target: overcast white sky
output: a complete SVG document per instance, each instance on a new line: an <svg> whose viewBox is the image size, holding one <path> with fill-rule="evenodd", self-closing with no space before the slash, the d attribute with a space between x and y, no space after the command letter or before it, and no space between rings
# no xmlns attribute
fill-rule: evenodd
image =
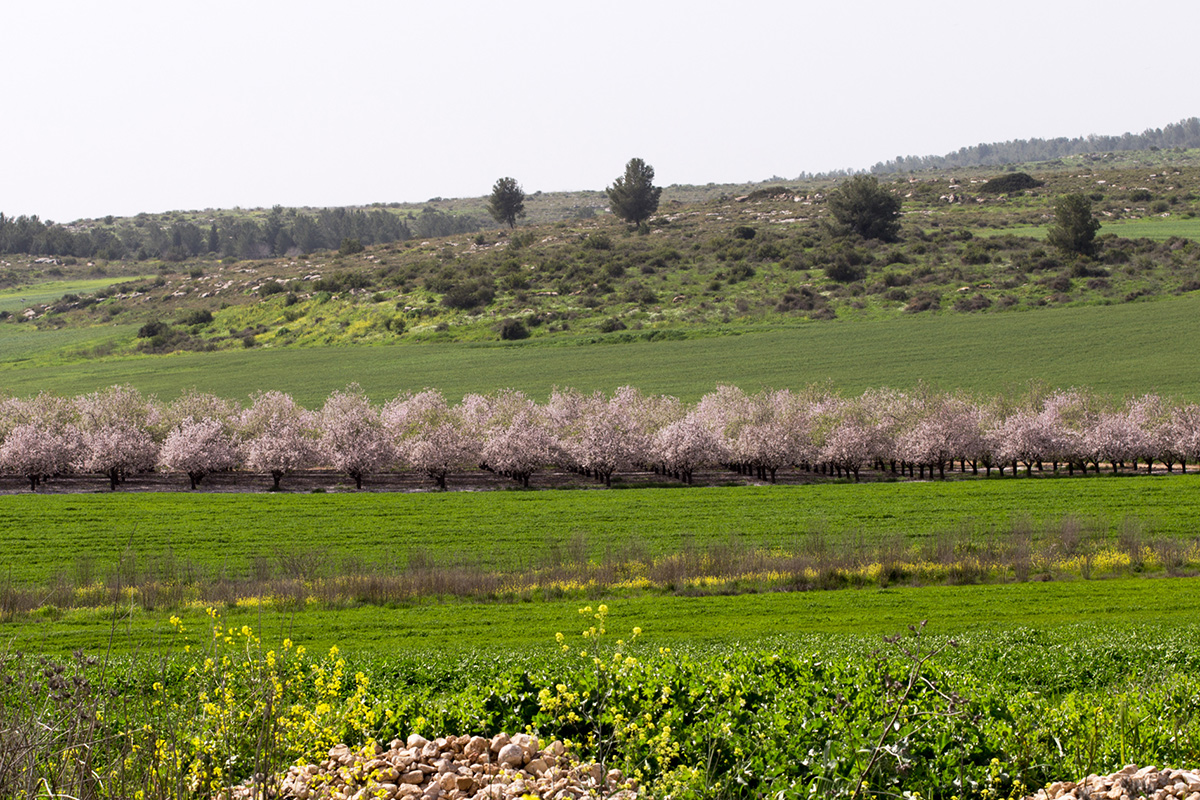
<svg viewBox="0 0 1200 800"><path fill-rule="evenodd" d="M328 206L483 195L499 176L515 176L526 192L605 188L635 155L655 166L658 184L740 182L840 168L861 168L901 155L942 154L966 145L1019 138L1138 132L1200 114L1195 36L1200 27L1200 1L1037 0L979 3L960 0L626 1L515 0L391 2L364 0L59 1L0 0L0 63L5 111L0 120L0 211L62 221L145 211L285 205Z"/></svg>

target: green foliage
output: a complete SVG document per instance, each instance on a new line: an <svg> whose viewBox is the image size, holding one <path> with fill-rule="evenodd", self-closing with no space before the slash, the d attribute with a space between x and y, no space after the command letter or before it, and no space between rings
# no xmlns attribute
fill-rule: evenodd
<svg viewBox="0 0 1200 800"><path fill-rule="evenodd" d="M901 201L888 189L880 185L877 177L866 175L857 175L842 183L830 196L828 202L830 210L838 224L864 238L885 241L895 241L898 237L900 226L899 220Z"/></svg>
<svg viewBox="0 0 1200 800"><path fill-rule="evenodd" d="M207 309L196 309L187 313L179 318L178 324L189 326L198 326L206 325L212 322L214 318L212 312Z"/></svg>
<svg viewBox="0 0 1200 800"><path fill-rule="evenodd" d="M495 182L488 203L488 212L499 223L506 224L511 228L515 227L516 219L525 217L525 194L515 179L508 177L502 177Z"/></svg>
<svg viewBox="0 0 1200 800"><path fill-rule="evenodd" d="M613 213L625 221L638 225L651 217L657 210L662 188L653 186L654 169L639 158L633 158L627 163L624 174L616 179L606 190Z"/></svg>
<svg viewBox="0 0 1200 800"><path fill-rule="evenodd" d="M861 280L866 276L866 268L860 264L849 261L843 257L826 265L823 271L828 278L840 283L848 283Z"/></svg>
<svg viewBox="0 0 1200 800"><path fill-rule="evenodd" d="M161 335L169 330L169 325L160 321L152 321L141 326L138 330L137 334L138 338L150 338Z"/></svg>
<svg viewBox="0 0 1200 800"><path fill-rule="evenodd" d="M499 332L501 340L519 340L528 338L530 334L528 329L521 320L509 318L502 321L499 327Z"/></svg>
<svg viewBox="0 0 1200 800"><path fill-rule="evenodd" d="M446 290L441 301L444 306L455 309L470 310L490 304L495 296L494 287L487 280L470 280L455 284Z"/></svg>
<svg viewBox="0 0 1200 800"><path fill-rule="evenodd" d="M275 613L236 608L158 616L139 636L169 645L156 657L75 657L62 664L19 653L0 662L8 699L3 708L6 796L33 795L44 780L57 791L104 800L144 791L157 797L223 793L253 773L279 774L291 764L323 763L336 742L373 757L377 743L419 732L424 736L530 730L542 740L569 739L579 755L637 778L650 796L709 798L900 796L919 797L1021 797L1048 783L1117 770L1126 763L1189 765L1200 759L1200 665L1193 646L1196 624L1155 625L990 627L984 623L953 638L940 622L910 626L903 636L794 634L766 639L730 636L718 642L663 638L675 623L648 602L611 602L579 608L573 603L418 609L394 609L376 627L409 617L429 633L471 617L475 635L458 650L394 648L395 628L370 649L320 648L293 630L316 612ZM812 596L777 594L741 607L743 625L772 616L818 623L827 610L789 611ZM876 593L841 593L890 617L869 626L893 632L922 608L880 607ZM727 597L704 602L735 623ZM1020 585L1010 603L1042 606L1057 598L1031 602ZM678 605L693 633L696 602ZM362 618L349 608L339 613L344 625ZM501 643L511 634L524 634L521 644ZM967 586L956 595L970 599L980 593Z"/></svg>
<svg viewBox="0 0 1200 800"><path fill-rule="evenodd" d="M1091 256L1094 252L1094 240L1100 224L1093 214L1091 201L1082 194L1075 193L1061 196L1054 205L1054 222L1047 231L1047 242L1065 253Z"/></svg>
<svg viewBox="0 0 1200 800"><path fill-rule="evenodd" d="M1043 186L1044 182L1036 179L1024 172L1012 172L990 179L978 188L980 192L990 194L1003 194L1019 192Z"/></svg>
<svg viewBox="0 0 1200 800"><path fill-rule="evenodd" d="M339 255L346 256L363 252L365 249L364 245L357 239L348 237L342 239L338 251Z"/></svg>

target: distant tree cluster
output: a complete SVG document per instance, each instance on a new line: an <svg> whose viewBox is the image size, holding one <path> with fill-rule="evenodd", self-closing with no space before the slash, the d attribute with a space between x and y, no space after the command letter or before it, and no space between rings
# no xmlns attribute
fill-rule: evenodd
<svg viewBox="0 0 1200 800"><path fill-rule="evenodd" d="M308 212L276 206L262 218L221 214L207 224L185 221L164 222L165 216L139 215L118 225L100 222L71 226L42 221L36 216L0 217L0 253L90 258L140 260L150 258L177 261L204 255L249 259L338 249L347 239L368 245L404 240L415 236L438 236L477 230L480 222L470 217L453 217L431 209L407 219L384 209L361 210L334 208Z"/></svg>
<svg viewBox="0 0 1200 800"><path fill-rule="evenodd" d="M1086 137L1016 140L965 147L942 156L900 156L890 161L878 163L869 171L880 174L936 169L948 169L1050 160L1089 153L1174 148L1200 148L1200 118L1193 117L1159 128L1146 130L1140 134L1125 133L1119 136L1090 135Z"/></svg>
<svg viewBox="0 0 1200 800"><path fill-rule="evenodd" d="M167 405L124 385L73 398L41 396L0 400L0 471L26 479L34 490L46 479L78 472L105 476L113 490L135 473L159 469L186 476L193 490L211 473L240 469L269 474L276 490L286 476L311 468L335 468L360 487L370 475L403 468L426 475L438 489L446 489L449 475L480 469L507 476L527 487L534 473L552 466L590 476L607 485L622 471L651 471L690 483L696 470L721 467L770 481L785 467L856 478L867 466L913 477L945 477L947 469L985 473L1065 467L1068 472L1151 468L1156 461L1169 471L1200 460L1200 405L1173 405L1152 394L1117 405L1082 391L1031 392L1016 402L926 391L871 390L854 399L819 390L746 392L723 385L693 405L623 387L610 395L557 389L541 406L517 390L467 396L454 407L436 390L404 394L377 408L355 385L331 394L320 409L312 412L277 390L255 394L246 408L212 395L192 392Z"/></svg>

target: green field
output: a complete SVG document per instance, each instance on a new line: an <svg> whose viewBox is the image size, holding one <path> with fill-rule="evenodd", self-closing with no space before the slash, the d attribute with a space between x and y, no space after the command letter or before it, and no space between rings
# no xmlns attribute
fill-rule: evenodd
<svg viewBox="0 0 1200 800"><path fill-rule="evenodd" d="M846 320L774 330L730 330L724 335L677 340L620 343L620 334L599 345L579 338L556 345L479 345L443 344L243 350L63 362L50 356L74 335L65 331L42 356L32 350L33 340L0 337L0 353L12 353L0 366L0 388L21 396L44 390L71 396L116 383L128 383L167 400L192 387L242 400L255 390L285 390L310 407L320 405L329 393L356 381L379 403L403 391L436 386L453 401L469 392L488 392L508 386L545 399L554 386L609 391L624 384L693 401L724 382L752 391L761 387L798 388L822 382L848 394L879 386L909 387L922 382L938 388L995 394L1039 381L1059 387L1082 386L1103 394L1120 395L1155 392L1191 400L1200 399L1200 352L1192 345L1200 317L1200 296L1193 294L1151 302L1005 313L921 315L888 320Z"/></svg>
<svg viewBox="0 0 1200 800"><path fill-rule="evenodd" d="M0 291L0 310L16 314L27 308L52 303L67 294L91 294L108 286L138 279L138 277L121 276L113 277L86 279L74 279L39 283Z"/></svg>
<svg viewBox="0 0 1200 800"><path fill-rule="evenodd" d="M1165 218L1153 217L1142 219L1102 223L1099 235L1111 234L1122 238L1133 239L1143 238L1158 241L1164 241L1173 237L1200 240L1200 218L1189 219L1176 217ZM977 232L982 236L1011 235L1031 238L1044 239L1048 229L1046 225L1038 225L993 229L983 229Z"/></svg>
<svg viewBox="0 0 1200 800"><path fill-rule="evenodd" d="M1190 540L1200 535L1200 475L1166 476L1010 479L790 486L661 489L297 495L279 494L106 493L38 496L29 494L0 496L0 530L4 530L9 580L17 584L41 583L60 573L75 574L81 559L89 559L96 578L103 579L123 555L145 561L170 555L177 564L191 563L205 576L219 570L233 578L249 574L254 558L309 551L325 552L334 566L355 558L366 565L403 568L414 551L438 564L463 564L487 570L513 571L545 564L550 551L575 538L583 556L593 561L629 550L649 559L736 540L749 548L802 549L812 536L861 537L874 541L898 537L911 547L944 533L977 539L1007 535L1019 520L1052 527L1066 517L1095 522L1102 542L1113 542L1127 519L1137 518L1145 536Z"/></svg>
<svg viewBox="0 0 1200 800"><path fill-rule="evenodd" d="M821 646L813 637L880 636L895 633L926 619L932 634L957 636L971 634L982 643L989 635L1020 628L1052 630L1075 624L1189 626L1200 616L1200 589L1193 578L1125 579L973 586L899 587L695 597L677 596L637 596L608 600L615 631L642 627L647 645L712 648L765 646L773 642ZM575 599L525 603L427 603L410 606L283 611L249 606L219 609L229 627L249 625L274 646L287 637L320 653L334 645L359 656L459 656L479 650L501 652L549 650L556 631L572 632L578 625L577 609L584 601ZM172 638L168 617L178 615L191 631L205 631L204 609L118 609L115 621L112 607L33 615L18 622L0 623L0 638L18 649L64 654L80 647L91 653L112 648L124 653L165 646Z"/></svg>

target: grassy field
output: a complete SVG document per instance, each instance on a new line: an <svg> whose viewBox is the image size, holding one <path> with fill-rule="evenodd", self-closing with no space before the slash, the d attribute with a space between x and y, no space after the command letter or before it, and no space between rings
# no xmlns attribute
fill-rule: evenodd
<svg viewBox="0 0 1200 800"><path fill-rule="evenodd" d="M0 310L16 314L32 306L52 303L67 294L90 294L111 285L137 279L126 276L114 277L49 281L0 291Z"/></svg>
<svg viewBox="0 0 1200 800"><path fill-rule="evenodd" d="M593 561L622 554L652 559L733 541L750 548L804 549L814 536L828 536L834 542L857 536L875 542L898 537L907 546L920 547L926 540L949 534L977 542L1007 535L1020 520L1053 527L1067 516L1094 523L1100 542L1114 542L1128 519L1137 519L1144 536L1189 540L1200 535L1200 475L1181 476L1094 477L721 488L303 495L265 494L115 493L41 496L25 494L0 497L0 523L9 562L6 579L15 584L40 584L59 574L73 576L86 565L95 580L104 580L122 559L141 571L168 557L176 570L189 563L201 576L245 577L251 573L256 557L275 561L281 554L323 553L323 570L341 570L346 562L381 568L404 568L415 553L436 564L462 564L486 570L510 571L537 567L567 555Z"/></svg>
<svg viewBox="0 0 1200 800"><path fill-rule="evenodd" d="M975 586L899 587L695 597L644 595L609 601L614 631L642 627L647 645L679 647L727 647L739 643L802 642L810 636L878 636L895 633L920 620L929 620L929 632L940 635L974 634L981 638L1019 628L1050 630L1076 624L1181 626L1193 624L1200 615L1200 594L1191 578L1123 579ZM579 626L578 599L524 603L434 603L405 606L282 611L248 604L219 609L229 627L251 626L265 641L276 645L286 637L319 653L334 645L347 653L416 656L420 654L460 655L479 650L500 652L552 650L555 631L571 633ZM39 614L0 625L0 639L17 649L63 654L82 647L87 652L131 652L178 645L167 618L178 615L188 629L201 632L194 643L204 643L204 608L147 610L111 607Z"/></svg>
<svg viewBox="0 0 1200 800"><path fill-rule="evenodd" d="M1153 217L1143 219L1102 223L1099 235L1111 234L1122 238L1133 239L1145 238L1156 241L1164 241L1172 237L1200 240L1200 218L1189 219L1176 217L1166 218ZM1048 229L1046 225L1037 225L995 229L982 229L977 233L983 236L1010 235L1040 239L1044 239Z"/></svg>
<svg viewBox="0 0 1200 800"><path fill-rule="evenodd" d="M824 383L851 394L877 386L910 387L922 381L935 387L995 394L1035 381L1063 387L1086 386L1102 394L1125 395L1152 391L1188 399L1200 399L1194 376L1200 369L1200 354L1191 343L1200 314L1200 296L1193 294L1153 302L1064 308L1014 313L921 315L888 320L848 320L771 330L730 328L721 335L666 341L628 341L631 331L603 337L564 340L561 344L489 345L438 344L246 350L87 360L63 363L48 351L34 352L32 339L0 337L0 385L14 395L32 394L44 390L71 396L125 381L167 400L192 387L243 400L254 390L282 389L310 407L321 404L329 393L356 381L379 403L403 391L433 386L455 401L465 393L512 387L544 399L555 385L587 391L633 385L649 393L666 393L691 401L725 382L749 391ZM59 351L77 334L64 331L45 334Z"/></svg>

